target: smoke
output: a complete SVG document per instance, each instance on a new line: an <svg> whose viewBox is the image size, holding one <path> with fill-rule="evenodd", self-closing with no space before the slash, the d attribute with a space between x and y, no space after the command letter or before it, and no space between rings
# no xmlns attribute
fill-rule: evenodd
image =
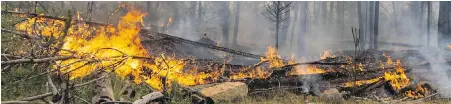
<svg viewBox="0 0 451 104"><path fill-rule="evenodd" d="M445 51L446 50L438 49L427 48L423 48L419 50L419 52L424 58L427 63L429 63L430 67L431 68L416 68L412 69L416 76L426 79L427 81L431 83L437 92L444 97L450 98L451 96L451 67L449 64L445 63L447 61L444 59L447 55Z"/></svg>

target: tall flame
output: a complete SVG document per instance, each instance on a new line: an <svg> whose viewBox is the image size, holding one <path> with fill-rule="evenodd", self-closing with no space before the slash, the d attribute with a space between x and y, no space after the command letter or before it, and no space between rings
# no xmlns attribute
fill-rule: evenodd
<svg viewBox="0 0 451 104"><path fill-rule="evenodd" d="M407 86L409 84L409 80L404 71L405 69L402 67L401 62L400 60L397 60L395 64L394 62L395 70L397 71L393 72L385 72L384 75L385 80L388 80L391 86L394 90L398 91L403 88Z"/></svg>

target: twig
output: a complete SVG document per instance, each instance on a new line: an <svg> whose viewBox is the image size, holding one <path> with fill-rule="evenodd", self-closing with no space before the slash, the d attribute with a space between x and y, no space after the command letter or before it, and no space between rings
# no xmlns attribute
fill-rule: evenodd
<svg viewBox="0 0 451 104"><path fill-rule="evenodd" d="M13 64L26 63L40 63L52 61L63 60L72 59L70 58L75 58L75 56L56 56L54 57L50 57L38 59L20 59L7 61L3 61L2 60L1 65Z"/></svg>
<svg viewBox="0 0 451 104"><path fill-rule="evenodd" d="M21 32L7 29L1 28L1 32L5 32L14 34L19 35L22 37L29 39L32 39L41 40L43 39L37 36L31 35L30 35L25 32Z"/></svg>
<svg viewBox="0 0 451 104"><path fill-rule="evenodd" d="M43 102L36 102L22 101L1 101L1 104L46 104Z"/></svg>
<svg viewBox="0 0 451 104"><path fill-rule="evenodd" d="M31 101L44 98L50 96L54 95L50 92L48 93L47 93L35 96L25 98L20 100L21 101Z"/></svg>
<svg viewBox="0 0 451 104"><path fill-rule="evenodd" d="M413 101L419 101L432 97L436 95L438 95L438 93L433 93L435 94L432 94L423 98L416 100Z"/></svg>
<svg viewBox="0 0 451 104"><path fill-rule="evenodd" d="M86 86L84 85L86 85L97 81L108 77L110 75L108 74L106 75L105 75L101 77L97 78L93 80L92 80L82 83L74 85L74 87Z"/></svg>
<svg viewBox="0 0 451 104"><path fill-rule="evenodd" d="M58 91L51 78L50 74L47 74L48 83L51 88L52 93L53 95L57 95ZM50 72L50 68L46 68L48 72L49 70Z"/></svg>
<svg viewBox="0 0 451 104"><path fill-rule="evenodd" d="M78 96L74 95L75 98L79 99L87 104L91 104L91 103L84 99Z"/></svg>
<svg viewBox="0 0 451 104"><path fill-rule="evenodd" d="M124 101L107 101L100 103L101 104L134 104L132 102Z"/></svg>

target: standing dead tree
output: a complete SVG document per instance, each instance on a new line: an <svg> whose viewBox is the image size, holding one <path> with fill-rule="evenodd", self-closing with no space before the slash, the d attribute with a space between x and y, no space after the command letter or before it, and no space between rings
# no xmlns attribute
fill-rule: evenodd
<svg viewBox="0 0 451 104"><path fill-rule="evenodd" d="M264 16L268 18L271 21L276 23L276 29L275 27L276 33L275 32L276 41L275 48L278 49L279 47L279 29L283 29L289 26L281 26L281 24L289 19L289 16L284 15L287 14L291 11L292 8L291 7L292 2L285 2L277 1L273 1L266 5L266 11L264 14Z"/></svg>

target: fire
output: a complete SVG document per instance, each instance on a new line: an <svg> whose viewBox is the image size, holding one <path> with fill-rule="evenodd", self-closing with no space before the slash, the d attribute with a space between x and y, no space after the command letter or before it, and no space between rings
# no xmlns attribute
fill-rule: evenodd
<svg viewBox="0 0 451 104"><path fill-rule="evenodd" d="M207 79L218 75L218 73L197 73L197 69L194 69L190 72L183 72L183 70L185 63L172 57L166 57L162 54L161 57L154 57L154 63L150 63L140 59L135 59L129 56L150 57L142 44L138 33L143 25L143 18L145 14L136 9L131 7L130 11L121 18L117 27L109 26L105 26L91 27L86 24L81 23L76 25L71 25L63 44L62 49L76 52L77 58L63 61L58 61L54 68L70 75L70 79L74 79L87 76L95 70L98 69L103 69L106 71L113 71L112 69L116 66L114 73L123 78L129 76L133 76L134 82L139 83L144 82L148 84L152 87L158 90L162 89L161 77L165 77L168 83L172 83L174 81L186 86L198 84L208 83ZM29 34L37 34L34 27L35 23L42 32L40 34L44 36L58 38L63 33L63 29L65 25L65 21L62 21L35 17L37 18L30 18L25 22L16 25L16 30L24 31ZM72 55L72 53L65 51L60 51L58 55ZM80 19L79 11L75 18ZM60 66L66 66L68 67L57 68ZM152 73L142 73L146 71ZM42 24L51 24L49 25L40 25ZM71 22L74 24L75 20Z"/></svg>
<svg viewBox="0 0 451 104"><path fill-rule="evenodd" d="M172 23L172 17L169 17L168 22L166 26L169 26L170 23Z"/></svg>
<svg viewBox="0 0 451 104"><path fill-rule="evenodd" d="M288 74L291 75L301 75L312 74L316 74L325 73L326 71L322 69L315 67L317 66L311 65L307 65L309 66L299 66L295 67L295 69Z"/></svg>
<svg viewBox="0 0 451 104"><path fill-rule="evenodd" d="M323 55L320 57L321 59L334 58L337 56L335 55L330 55L332 54L328 51L324 51Z"/></svg>
<svg viewBox="0 0 451 104"><path fill-rule="evenodd" d="M391 86L394 90L398 91L403 88L407 86L409 82L409 80L404 71L405 70L402 66L400 60L396 60L398 61L394 64L396 71L397 72L385 72L384 75L384 79L389 81L389 82Z"/></svg>
<svg viewBox="0 0 451 104"><path fill-rule="evenodd" d="M413 98L422 98L430 94L427 88L423 88L419 83L414 91L408 91L404 94L408 97Z"/></svg>
<svg viewBox="0 0 451 104"><path fill-rule="evenodd" d="M386 64L387 62L388 65L392 65L393 63L393 62L390 56L389 56L384 53L383 52L383 56L387 58Z"/></svg>
<svg viewBox="0 0 451 104"><path fill-rule="evenodd" d="M276 49L271 46L270 47L269 45L268 50L265 54L266 58L264 57L261 58L261 61L268 61L268 62L270 66L270 68L279 67L281 67L285 65L283 62L283 61L280 55L278 54Z"/></svg>
<svg viewBox="0 0 451 104"><path fill-rule="evenodd" d="M449 44L448 43L447 48L451 50L451 44Z"/></svg>
<svg viewBox="0 0 451 104"><path fill-rule="evenodd" d="M230 79L235 80L249 78L259 79L266 78L270 75L271 72L267 70L263 70L259 67L255 68L257 69L253 69L249 67L247 68L245 68L241 70L246 71L248 72L243 72L235 74L231 76L230 75Z"/></svg>
<svg viewBox="0 0 451 104"><path fill-rule="evenodd" d="M358 86L366 84L370 84L378 81L382 79L382 77L377 77L377 78L366 80L361 80L352 82L348 82L344 83L344 86L347 87L351 87Z"/></svg>

